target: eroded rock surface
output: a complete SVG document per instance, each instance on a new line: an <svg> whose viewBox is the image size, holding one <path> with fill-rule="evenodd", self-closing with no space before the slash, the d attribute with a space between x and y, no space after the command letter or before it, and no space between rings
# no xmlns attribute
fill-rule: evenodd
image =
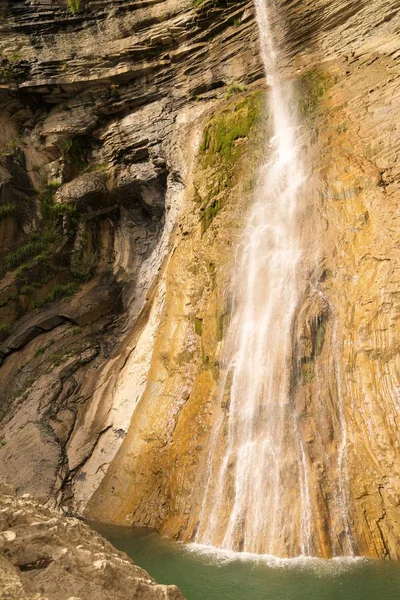
<svg viewBox="0 0 400 600"><path fill-rule="evenodd" d="M44 501L66 499L85 483L84 500L93 493L126 434L133 411L143 391L156 330L166 294L158 284L190 168L192 148L203 113L224 94L230 84L258 79L261 73L250 1L218 6L209 1L194 9L191 1L120 2L81 2L81 9L72 15L65 1L1 2L0 41L0 258L2 266L0 289L0 345L1 379L0 474L22 493L29 492Z"/></svg>
<svg viewBox="0 0 400 600"><path fill-rule="evenodd" d="M0 485L0 599L5 600L84 600L132 600L136 599L149 600L184 600L176 586L158 585L144 570L138 567L124 554L118 551L81 521L74 518L67 518L38 504L30 497L17 498L8 486Z"/></svg>
<svg viewBox="0 0 400 600"><path fill-rule="evenodd" d="M304 160L309 169L307 187L300 216L304 253L301 267L304 289L296 318L290 402L298 422L305 450L310 500L310 553L322 556L357 554L399 559L398 525L400 460L398 431L399 341L399 256L396 239L399 235L399 173L396 165L400 146L398 103L399 70L398 47L399 15L396 2L379 3L379 19L371 3L299 3L281 6L287 22L285 68L295 77L304 139ZM155 350L145 393L119 453L88 506L89 514L114 522L151 524L172 535L192 540L197 528L207 473L207 450L213 425L220 411L227 410L229 397L217 407L215 397L224 333L224 319L229 313L229 267L235 263L229 247L235 240L231 227L238 201L241 216L251 195L239 162L234 166L246 188L227 189L223 173L200 175L207 166L207 143L212 120L205 130L188 203L186 220L181 221L185 238L177 242L175 254L169 265L170 296ZM288 536L284 523L287 514L300 521L302 507L298 500L298 470L294 448L286 448L292 469L284 473L286 493L281 496L282 524L280 555L299 555L299 540ZM205 233L204 226L187 227L192 203L205 192L196 182L197 175L222 192L222 203L216 191L213 218ZM213 164L218 165L226 149L214 145ZM217 114L235 113L235 106L221 106ZM206 274L211 264L202 262L203 251L212 264L209 285ZM185 260L179 265L179 254L184 247ZM216 309L215 298L222 298Z"/></svg>

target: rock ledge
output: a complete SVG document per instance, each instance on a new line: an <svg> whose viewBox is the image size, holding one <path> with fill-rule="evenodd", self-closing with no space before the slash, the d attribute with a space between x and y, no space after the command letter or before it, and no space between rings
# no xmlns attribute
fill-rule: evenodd
<svg viewBox="0 0 400 600"><path fill-rule="evenodd" d="M82 522L74 518L60 517L57 513L38 504L28 495L17 499L9 486L0 485L0 599L5 600L142 600L184 600L176 586L158 585L145 571L138 567L124 554L118 551L108 542Z"/></svg>

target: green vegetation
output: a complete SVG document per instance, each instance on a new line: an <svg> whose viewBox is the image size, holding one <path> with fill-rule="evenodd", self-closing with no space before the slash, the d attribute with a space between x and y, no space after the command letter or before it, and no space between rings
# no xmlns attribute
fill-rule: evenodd
<svg viewBox="0 0 400 600"><path fill-rule="evenodd" d="M110 95L113 97L119 97L119 85L117 84L112 84L110 87Z"/></svg>
<svg viewBox="0 0 400 600"><path fill-rule="evenodd" d="M313 355L315 358L321 355L325 339L326 329L328 314L323 313L317 317L315 324L313 328Z"/></svg>
<svg viewBox="0 0 400 600"><path fill-rule="evenodd" d="M23 245L5 256L0 264L0 274L10 271L15 271L16 291L2 301L1 306L5 306L10 302L15 302L12 309L19 317L34 308L39 308L52 302L72 296L77 290L80 282L85 282L95 274L98 263L98 254L93 251L86 235L79 239L79 250L73 250L75 235L79 220L79 215L73 203L54 203L54 193L61 185L57 180L49 183L39 196L43 221L43 232L31 235ZM0 206L0 219L17 211L13 204Z"/></svg>
<svg viewBox="0 0 400 600"><path fill-rule="evenodd" d="M223 340L224 328L224 316L223 314L219 314L218 316L217 314L217 341L220 342Z"/></svg>
<svg viewBox="0 0 400 600"><path fill-rule="evenodd" d="M66 350L61 352L57 352L53 354L50 358L51 362L53 366L58 366L63 362L69 358L79 353L79 350L75 349L68 349Z"/></svg>
<svg viewBox="0 0 400 600"><path fill-rule="evenodd" d="M47 224L48 228L53 229L57 224L60 217L69 216L72 223L77 216L74 204L68 203L54 203L54 192L62 185L58 182L49 182L44 190L40 195L41 212L43 217Z"/></svg>
<svg viewBox="0 0 400 600"><path fill-rule="evenodd" d="M47 344L36 349L35 354L34 352L34 357L37 357L43 354L47 349L53 345L55 340L53 339L51 339L48 344Z"/></svg>
<svg viewBox="0 0 400 600"><path fill-rule="evenodd" d="M81 135L77 135L72 138L69 138L64 141L64 155L68 163L77 169L78 173L82 171L87 167L88 161L88 157L90 146L89 140L88 136Z"/></svg>
<svg viewBox="0 0 400 600"><path fill-rule="evenodd" d="M14 52L12 53L6 57L9 62L12 63L16 63L21 61L22 59L22 57L20 53L18 52Z"/></svg>
<svg viewBox="0 0 400 600"><path fill-rule="evenodd" d="M19 212L17 206L9 203L4 205L0 205L0 220L1 220L9 216L13 216Z"/></svg>
<svg viewBox="0 0 400 600"><path fill-rule="evenodd" d="M203 233L206 231L222 207L222 202L221 198L217 198L207 205L201 208L201 218Z"/></svg>
<svg viewBox="0 0 400 600"><path fill-rule="evenodd" d="M71 271L74 277L80 281L86 281L91 278L94 274L96 270L98 263L98 257L97 253L92 251L89 249L82 249L74 254L71 261Z"/></svg>
<svg viewBox="0 0 400 600"><path fill-rule="evenodd" d="M22 143L21 138L17 137L4 145L0 147L0 162L7 160L9 158L13 158L18 164L23 165L24 163L24 154L21 147Z"/></svg>
<svg viewBox="0 0 400 600"><path fill-rule="evenodd" d="M70 12L71 12L72 15L74 15L80 11L81 7L81 0L67 0L67 4Z"/></svg>
<svg viewBox="0 0 400 600"><path fill-rule="evenodd" d="M314 70L306 73L301 79L299 88L300 92L299 108L300 114L304 117L311 116L317 109L322 99L332 82L330 77L329 77L323 72L319 70Z"/></svg>
<svg viewBox="0 0 400 600"><path fill-rule="evenodd" d="M21 55L17 52L6 55L0 54L0 84L18 83L24 80L26 76L27 68L27 63L21 65Z"/></svg>
<svg viewBox="0 0 400 600"><path fill-rule="evenodd" d="M322 352L325 339L327 322L329 317L329 313L328 310L324 310L314 318L311 324L311 338L312 346L311 357L303 358L301 364L301 378L303 384L311 384L315 376L315 362Z"/></svg>
<svg viewBox="0 0 400 600"><path fill-rule="evenodd" d="M239 141L247 138L251 130L256 124L260 122L260 116L262 112L263 94L259 91L248 96L235 105L232 105L214 117L207 126L205 130L200 150L203 155L203 162L204 166L210 166L218 162L228 163L227 166L231 166L241 153Z"/></svg>
<svg viewBox="0 0 400 600"><path fill-rule="evenodd" d="M195 317L195 333L200 336L202 335L203 321L203 319Z"/></svg>
<svg viewBox="0 0 400 600"><path fill-rule="evenodd" d="M93 164L88 166L85 170L85 172L90 172L105 171L108 169L109 165L107 162L103 162L105 163Z"/></svg>
<svg viewBox="0 0 400 600"><path fill-rule="evenodd" d="M20 287L19 288L20 294L29 294L43 285L48 282L50 278L54 276L58 270L53 263L53 255L49 248L26 262L20 266L17 272L16 280Z"/></svg>
<svg viewBox="0 0 400 600"><path fill-rule="evenodd" d="M233 84L232 84L228 87L225 95L226 99L230 98L234 95L242 93L246 91L247 90L246 86L245 86L235 83Z"/></svg>
<svg viewBox="0 0 400 600"><path fill-rule="evenodd" d="M303 362L301 366L301 371L302 383L305 384L310 384L314 380L315 374L315 366L314 361L310 360L306 360L308 361Z"/></svg>
<svg viewBox="0 0 400 600"><path fill-rule="evenodd" d="M40 308L45 305L60 299L71 297L75 293L77 289L77 285L74 281L66 284L58 284L54 285L50 292L46 296L44 300L35 303L35 308Z"/></svg>
<svg viewBox="0 0 400 600"><path fill-rule="evenodd" d="M203 169L211 168L217 172L216 184L209 192L204 202L196 191L196 197L201 204L200 215L203 235L223 206L223 201L227 191L234 185L237 171L235 167L239 159L246 148L246 141L250 135L254 137L263 131L262 122L264 95L261 91L249 95L244 98L233 100L226 109L214 116L205 129L200 149Z"/></svg>
<svg viewBox="0 0 400 600"><path fill-rule="evenodd" d="M3 61L0 67L0 84L4 84L13 82L18 81L18 76L13 65L10 64Z"/></svg>
<svg viewBox="0 0 400 600"><path fill-rule="evenodd" d="M54 234L50 232L46 232L41 235L37 234L32 237L31 241L6 256L3 260L2 271L7 271L12 270L24 264L28 260L40 256L43 252L47 250L54 240L55 238Z"/></svg>

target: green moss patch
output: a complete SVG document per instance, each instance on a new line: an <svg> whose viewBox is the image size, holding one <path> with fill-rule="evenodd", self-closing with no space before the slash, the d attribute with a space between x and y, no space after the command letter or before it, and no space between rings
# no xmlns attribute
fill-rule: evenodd
<svg viewBox="0 0 400 600"><path fill-rule="evenodd" d="M313 115L319 107L324 96L333 83L332 77L319 69L315 69L304 74L301 79L299 85L299 112L304 117L309 117Z"/></svg>
<svg viewBox="0 0 400 600"><path fill-rule="evenodd" d="M205 128L200 148L201 164L203 169L211 173L207 177L210 182L209 191L204 199L197 191L195 196L200 205L200 218L202 226L202 233L205 233L219 212L223 207L227 192L234 186L239 175L237 168L238 162L246 150L248 140L252 139L252 143L257 144L257 136L263 131L264 99L264 92L256 92L231 101L226 108L214 116Z"/></svg>
<svg viewBox="0 0 400 600"><path fill-rule="evenodd" d="M203 319L199 318L195 318L195 333L200 336L202 335L203 325Z"/></svg>
<svg viewBox="0 0 400 600"><path fill-rule="evenodd" d="M73 15L77 14L81 9L81 0L67 0L67 5L70 12Z"/></svg>
<svg viewBox="0 0 400 600"><path fill-rule="evenodd" d="M10 216L14 216L18 214L19 210L17 206L13 204L7 203L8 204L0 205L0 220L2 220Z"/></svg>
<svg viewBox="0 0 400 600"><path fill-rule="evenodd" d="M2 267L2 272L12 270L26 263L29 259L33 259L41 254L45 251L48 250L55 238L54 234L50 232L46 232L40 236L39 234L32 236L31 240L13 252L7 255L3 260Z"/></svg>
<svg viewBox="0 0 400 600"><path fill-rule="evenodd" d="M203 166L212 166L216 162L225 163L230 167L241 154L242 149L238 141L246 139L249 135L252 129L261 119L264 96L262 92L256 92L234 104L234 103L213 118L208 125L205 130L200 150L203 155Z"/></svg>

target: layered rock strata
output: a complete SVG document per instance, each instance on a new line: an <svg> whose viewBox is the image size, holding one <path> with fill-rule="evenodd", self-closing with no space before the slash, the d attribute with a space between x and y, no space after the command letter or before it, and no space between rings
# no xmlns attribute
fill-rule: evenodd
<svg viewBox="0 0 400 600"><path fill-rule="evenodd" d="M286 7L288 24L286 68L298 73L297 88L309 174L301 218L304 253L302 269L305 288L295 324L291 400L305 449L310 500L310 553L327 557L346 554L399 558L397 529L399 461L399 439L396 432L398 376L398 254L395 240L399 231L397 203L399 177L396 162L400 140L398 124L398 14L395 3L387 3L377 23L371 3L337 7L319 5L316 11L306 2ZM214 402L220 353L216 338L208 347L210 331L217 329L211 315L229 315L229 298L225 297L216 312L212 296L223 297L234 261L229 245L236 239L230 230L237 197L243 214L247 202L241 190L224 192L222 208L202 242L200 225L184 241L196 248L194 258L179 265L179 252L185 247L179 242L170 266L169 298L144 397L133 417L129 435L89 506L89 513L109 521L154 525L168 534L192 540L198 526L207 472L207 448L215 416L220 409ZM220 240L228 254L218 249L213 290L199 302L191 273L202 273L200 243L208 251ZM284 474L288 490L281 507L294 505L293 518L300 518L298 502L298 474L293 460L293 471ZM281 555L293 556L300 552L299 539L289 539L283 528ZM201 174L207 161L204 142L195 172ZM196 368L194 357L207 357ZM245 183L246 177L237 163L236 168ZM195 198L198 191L195 182L191 194ZM223 182L225 177L215 174L217 181ZM223 342L224 326L218 337Z"/></svg>
<svg viewBox="0 0 400 600"><path fill-rule="evenodd" d="M269 129L257 87L262 85L252 2L204 2L194 9L191 3L165 2L85 2L77 15L68 14L62 2L6 3L1 24L3 136L6 142L1 165L1 203L26 207L21 215L5 208L0 245L5 264L2 282L4 392L0 473L19 488L110 522L155 526L170 535L192 540L198 525L205 482L208 443L217 411L229 409L228 397L219 408L215 403L221 352L231 300L227 292L235 252ZM350 553L399 559L398 529L400 458L397 432L399 371L398 236L399 72L399 4L397 0L344 2L280 2L283 73L296 82L308 181L300 218L304 251L301 275L305 289L294 326L291 401L306 452L311 511L310 552L324 557ZM287 476L286 506L295 505L294 518L299 514L296 470ZM282 555L298 554L299 543L282 532Z"/></svg>
<svg viewBox="0 0 400 600"><path fill-rule="evenodd" d="M97 486L126 433L133 410L144 388L155 330L160 319L165 293L158 283L190 167L193 139L197 137L196 122L217 95L223 97L229 85L262 75L255 47L256 37L248 1L217 7L210 1L194 10L191 2L82 2L80 10L72 15L65 2L2 2L0 27L1 181L0 244L2 267L0 320L2 376L0 473L22 493L31 492L44 501L69 497L71 482L91 481L86 499ZM94 452L91 468L81 468Z"/></svg>

